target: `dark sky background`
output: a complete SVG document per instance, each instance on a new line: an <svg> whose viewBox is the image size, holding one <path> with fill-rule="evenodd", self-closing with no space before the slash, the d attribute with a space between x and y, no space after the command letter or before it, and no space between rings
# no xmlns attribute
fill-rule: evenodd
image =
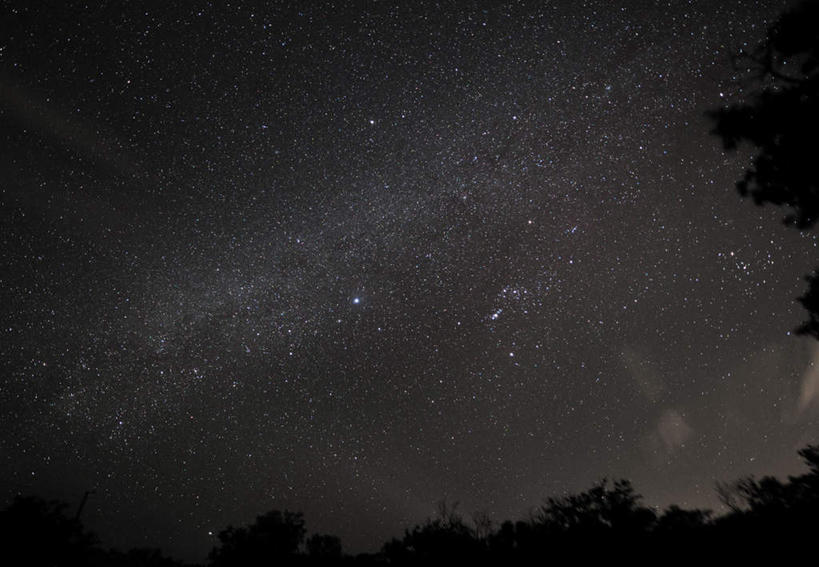
<svg viewBox="0 0 819 567"><path fill-rule="evenodd" d="M439 499L459 500L461 511L487 510L495 520L520 518L545 497L584 489L603 476L630 478L649 504L718 507L713 482L750 474L800 471L796 449L819 439L819 343L790 333L806 315L795 301L816 261L816 236L781 226L783 211L742 201L734 189L749 154L725 155L703 112L742 98L753 85L731 67L731 54L760 40L787 1L552 2L180 2L0 3L0 497L31 492L77 504L84 490L96 487L82 518L110 545L159 547L182 558L202 559L227 524L241 525L273 507L303 510L309 530L338 534L349 551L374 550L404 527L432 515Z"/></svg>

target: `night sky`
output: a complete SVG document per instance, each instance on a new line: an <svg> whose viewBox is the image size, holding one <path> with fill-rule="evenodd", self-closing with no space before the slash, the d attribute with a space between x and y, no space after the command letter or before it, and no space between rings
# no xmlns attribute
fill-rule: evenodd
<svg viewBox="0 0 819 567"><path fill-rule="evenodd" d="M109 546L157 546L180 558L202 560L226 525L244 525L271 508L303 510L309 530L340 535L347 551L374 551L390 536L434 513L437 500L460 501L461 512L484 510L497 520L522 518L546 496L585 489L604 476L629 478L650 505L719 506L713 482L753 474L801 471L796 451L819 436L819 342L791 333L807 316L795 299L807 289L802 277L817 265L816 235L782 226L785 211L742 200L735 189L751 153L725 154L705 112L744 98L755 85L731 64L731 55L760 41L788 1L558 1L533 2L180 2L0 3L0 496L4 505L18 492L63 499L76 506L84 490L95 489L82 518Z"/></svg>

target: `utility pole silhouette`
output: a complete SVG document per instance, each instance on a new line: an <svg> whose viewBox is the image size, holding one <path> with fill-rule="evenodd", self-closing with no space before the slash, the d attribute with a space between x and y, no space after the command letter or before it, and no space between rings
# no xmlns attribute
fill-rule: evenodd
<svg viewBox="0 0 819 567"><path fill-rule="evenodd" d="M89 495L93 494L97 491L94 489L90 490L86 490L82 498L75 515L75 520L79 520L82 512L87 502Z"/></svg>

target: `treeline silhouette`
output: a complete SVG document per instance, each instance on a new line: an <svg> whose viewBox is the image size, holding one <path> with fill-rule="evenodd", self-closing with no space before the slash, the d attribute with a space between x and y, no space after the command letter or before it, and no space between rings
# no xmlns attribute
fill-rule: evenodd
<svg viewBox="0 0 819 567"><path fill-rule="evenodd" d="M630 564L752 560L772 552L780 555L794 549L809 550L819 531L819 444L798 451L809 471L783 481L769 475L758 480L750 476L716 488L728 511L718 516L708 510L684 509L673 504L661 513L644 505L629 480L601 481L582 493L549 498L526 518L494 525L485 513L475 514L468 520L458 513L456 505L440 504L437 516L406 530L402 537L386 542L377 554L344 555L339 537L317 534L308 537L302 513L274 510L260 516L248 527L228 527L218 534L219 543L211 551L206 565L218 567L369 565L511 565L558 564L579 560L625 561ZM185 564L162 555L159 550L137 549L126 552L102 549L97 537L83 528L79 520L66 515L67 505L34 497L17 497L0 515L0 563L37 566L181 567Z"/></svg>

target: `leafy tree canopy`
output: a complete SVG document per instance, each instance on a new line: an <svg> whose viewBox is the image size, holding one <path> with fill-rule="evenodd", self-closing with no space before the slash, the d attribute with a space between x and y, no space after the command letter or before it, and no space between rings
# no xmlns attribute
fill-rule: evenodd
<svg viewBox="0 0 819 567"><path fill-rule="evenodd" d="M740 195L751 197L757 204L771 203L789 208L783 222L800 229L813 228L819 218L819 170L816 163L819 131L819 2L808 1L785 13L769 30L765 41L753 50L740 53L736 61L750 73L758 89L745 100L710 113L715 122L714 132L720 137L727 149L734 149L743 144L751 145L755 151L753 162L737 185ZM809 320L796 331L819 338L819 270L807 277L810 284L809 290L800 300L809 313Z"/></svg>

